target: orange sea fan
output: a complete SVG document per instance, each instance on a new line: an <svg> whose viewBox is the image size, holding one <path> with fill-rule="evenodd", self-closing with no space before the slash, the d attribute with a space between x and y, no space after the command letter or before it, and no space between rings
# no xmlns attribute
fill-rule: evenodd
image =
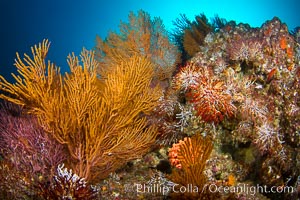
<svg viewBox="0 0 300 200"><path fill-rule="evenodd" d="M207 178L204 172L205 167L207 159L208 159L213 148L213 144L211 140L202 136L201 133L197 133L191 137L184 138L184 140L179 141L179 143L173 145L173 146L169 151L169 157L171 162L174 155L172 153L176 152L177 166L172 170L172 174L168 177L172 182L176 183L175 190L179 189L178 187L184 186L191 185L195 186L200 189L198 192L190 193L181 193L180 199L205 199L203 198L210 194L205 192L205 183L207 183ZM176 193L172 193L176 198L173 199L179 199L176 195ZM186 198L181 196L183 195L190 198Z"/></svg>
<svg viewBox="0 0 300 200"><path fill-rule="evenodd" d="M178 158L178 152L180 149L180 145L181 145L183 141L181 140L180 139L179 143L174 143L172 147L172 148L169 149L169 155L168 153L169 159L169 160L172 166L174 166L179 169L183 168L182 167L182 166Z"/></svg>

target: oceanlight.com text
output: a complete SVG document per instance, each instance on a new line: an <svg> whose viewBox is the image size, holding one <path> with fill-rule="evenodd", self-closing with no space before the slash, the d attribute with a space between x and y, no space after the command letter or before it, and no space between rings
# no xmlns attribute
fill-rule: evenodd
<svg viewBox="0 0 300 200"><path fill-rule="evenodd" d="M248 194L253 196L257 193L293 193L295 188L291 186L283 186L281 187L277 186L267 187L265 184L264 186L258 185L255 186L241 183L236 185L237 186L221 186L214 184L205 184L203 188L200 188L192 184L189 184L185 186L181 186L177 184L171 185L173 186L168 186L161 184L139 184L135 183L135 184L130 186L130 187L131 188L127 187L127 191L133 191L139 193L161 193L162 195L166 195L171 192L178 193L202 193L203 191L207 191L213 193L243 193Z"/></svg>
<svg viewBox="0 0 300 200"><path fill-rule="evenodd" d="M257 193L293 193L294 191L294 187L290 186L273 186L269 187L265 185L264 186L260 185L252 186L253 185L243 184L241 183L235 186L220 186L213 184L206 184L203 189L208 189L209 192L214 193L220 192L221 193L244 193L252 195L254 195Z"/></svg>

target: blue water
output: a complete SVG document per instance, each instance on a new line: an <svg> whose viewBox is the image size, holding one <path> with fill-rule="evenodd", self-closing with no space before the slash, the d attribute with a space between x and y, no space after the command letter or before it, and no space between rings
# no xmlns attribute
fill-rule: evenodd
<svg viewBox="0 0 300 200"><path fill-rule="evenodd" d="M209 18L213 18L216 14L225 19L240 22L248 23L252 26L261 26L262 23L277 16L292 29L299 25L300 20L298 15L300 2L296 0L266 1L257 0L245 2L234 0L229 0L225 1L219 0L212 1L208 0L187 0L183 1L157 0L125 0L113 1L93 0L88 1L70 0L62 1L58 0L48 1L32 0L28 1L14 0L10 1L4 0L0 2L0 22L1 26L0 31L0 73L10 80L10 73L15 71L13 65L16 51L22 53L30 53L30 47L46 38L52 42L48 57L65 71L67 68L66 56L73 51L78 55L83 46L90 50L95 44L95 38L97 34L104 39L109 31L117 31L120 20L126 21L129 11L136 11L142 9L149 13L153 17L161 17L167 29L172 30L172 21L179 17L181 13L186 14L188 18L193 20L195 15L203 13Z"/></svg>

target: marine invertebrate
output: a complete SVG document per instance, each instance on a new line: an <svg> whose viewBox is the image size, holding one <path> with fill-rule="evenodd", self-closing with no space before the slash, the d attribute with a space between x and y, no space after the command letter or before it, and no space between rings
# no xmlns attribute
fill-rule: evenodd
<svg viewBox="0 0 300 200"><path fill-rule="evenodd" d="M70 70L64 77L59 73L59 69L49 62L46 67L45 56L48 52L49 44L46 40L41 44L32 48L33 59L26 55L24 61L17 56L16 66L20 72L19 76L13 75L18 83L14 84L8 82L0 75L0 87L7 95L1 93L0 97L20 105L26 105L28 111L37 116L39 122L48 133L59 142L67 146L70 157L70 166L74 169L75 173L89 181L106 177L109 173L115 170L128 161L144 154L155 141L157 131L156 127L149 125L145 116L152 111L161 95L160 87L149 88L154 73L151 63L146 59L135 56L130 59L116 65L108 71L97 74L98 64L94 58L94 53L83 50L81 56L81 63L76 55L70 55L68 59Z"/></svg>
<svg viewBox="0 0 300 200"><path fill-rule="evenodd" d="M208 20L204 14L200 14L195 17L195 21L192 22L190 28L191 29L186 29L184 30L183 43L184 48L190 56L192 56L200 50L199 48L203 43L205 37L211 30L212 32L212 27L209 23Z"/></svg>
<svg viewBox="0 0 300 200"><path fill-rule="evenodd" d="M23 109L13 104L5 102L6 103L1 104L2 108L0 108L0 152L1 156L0 163L0 174L1 180L0 189L0 198L5 199L22 199L26 198L33 199L37 199L40 191L36 186L38 183L50 181L55 172L55 166L60 163L65 161L68 155L63 145L59 143L43 130L43 128L39 125L35 116L24 114L22 113ZM7 197L4 197L6 192Z"/></svg>
<svg viewBox="0 0 300 200"><path fill-rule="evenodd" d="M180 90L184 92L187 92L191 87L195 87L198 86L199 82L199 79L201 75L201 71L195 65L191 64L187 64L186 66L181 68L179 72L177 73L173 79L173 85L172 85L175 90Z"/></svg>
<svg viewBox="0 0 300 200"><path fill-rule="evenodd" d="M178 72L175 76L173 80L173 87L178 90L184 92L187 100L193 105L198 116L203 120L207 122L213 122L218 123L222 121L225 116L231 117L235 114L236 109L231 100L231 96L226 92L226 88L223 81L217 80L213 77L209 71L205 68L200 67L195 64L188 64Z"/></svg>
<svg viewBox="0 0 300 200"><path fill-rule="evenodd" d="M179 53L176 46L169 41L167 32L162 21L159 17L152 19L148 13L142 10L140 10L137 15L132 12L131 11L128 17L128 23L122 22L120 24L120 29L119 33L111 32L105 40L103 40L97 36L97 44L95 48L97 60L101 62L105 65L112 65L120 63L123 59L127 59L136 54L142 57L146 57L152 62L155 76L153 77L161 80L170 79L175 68L175 66L178 61Z"/></svg>
<svg viewBox="0 0 300 200"><path fill-rule="evenodd" d="M47 134L39 124L34 116L20 114L20 116L14 116L5 107L0 110L0 150L4 159L9 161L14 169L25 172L30 177L33 179L44 179L46 180L53 175L55 170L54 167L58 164L64 161L67 157L64 147L52 138L51 135ZM10 105L9 109L22 110L15 105Z"/></svg>
<svg viewBox="0 0 300 200"><path fill-rule="evenodd" d="M171 165L176 167L177 168L181 169L182 167L182 166L178 157L178 153L180 149L180 145L181 145L183 141L181 140L180 139L179 143L175 143L171 146L173 147L169 149L169 155L168 153L170 164L171 162Z"/></svg>
<svg viewBox="0 0 300 200"><path fill-rule="evenodd" d="M169 158L172 165L181 170L176 170L176 172L181 173L189 173L184 175L187 177L181 177L182 179L187 178L192 180L186 183L198 183L198 185L202 185L203 180L198 179L199 177L191 177L194 175L199 175L200 177L202 179L204 175L201 173L195 173L196 171L203 172L205 164L204 160L207 160L211 152L212 148L212 143L209 139L205 138L200 134L196 134L191 137L185 138L172 146L169 150ZM173 181L176 182L181 182L179 181Z"/></svg>
<svg viewBox="0 0 300 200"><path fill-rule="evenodd" d="M206 181L206 177L203 172L205 167L206 162L213 148L212 143L209 138L203 138L200 134L196 134L190 138L186 138L178 143L173 145L173 147L169 149L169 158L172 165L176 167L172 172L172 173L169 177L171 181L180 185L181 186L186 186L189 184L198 187L199 191L192 193L185 193L182 195L194 195L198 196L205 195L205 188L203 188Z"/></svg>
<svg viewBox="0 0 300 200"><path fill-rule="evenodd" d="M281 137L282 137L276 129L273 128L271 124L267 123L263 123L261 126L257 126L256 129L256 135L254 140L254 144L260 149L262 154L269 152L270 153L275 150L277 149L281 149L280 147L284 142Z"/></svg>
<svg viewBox="0 0 300 200"><path fill-rule="evenodd" d="M200 51L200 46L203 45L204 41L206 35L213 30L213 27L209 22L207 18L204 14L199 14L201 15L196 15L194 21L189 20L186 16L187 15L183 15L179 16L182 18L177 18L173 23L176 27L176 28L173 32L173 37L182 54L182 63L184 63L187 59L191 58L194 54ZM221 20L217 20L215 24L217 25L220 21L220 25L222 24Z"/></svg>
<svg viewBox="0 0 300 200"><path fill-rule="evenodd" d="M189 106L187 106L187 108L182 106L182 105L179 104L180 111L181 112L176 114L176 119L178 119L179 120L177 124L175 126L179 128L181 131L182 133L183 131L183 129L188 126L189 121L192 119L193 115L193 107Z"/></svg>
<svg viewBox="0 0 300 200"><path fill-rule="evenodd" d="M234 40L230 43L228 49L227 49L229 56L230 59L237 61L256 62L262 59L263 57L263 48L262 41L256 38L250 38L244 39L246 38L239 38L241 39Z"/></svg>
<svg viewBox="0 0 300 200"><path fill-rule="evenodd" d="M248 97L245 97L239 108L241 120L250 120L254 122L259 122L259 123L264 121L267 120L268 111L267 107L262 104L260 99L256 99Z"/></svg>
<svg viewBox="0 0 300 200"><path fill-rule="evenodd" d="M57 175L54 176L52 181L48 184L40 184L39 186L41 190L40 194L43 198L48 199L70 199L87 200L96 199L98 191L95 187L91 186L88 186L87 182L82 178L77 175L78 174L73 173L71 169L69 170L63 166L65 165L63 164L57 166Z"/></svg>
<svg viewBox="0 0 300 200"><path fill-rule="evenodd" d="M177 93L171 87L163 96L159 98L158 105L154 109L150 116L148 116L149 122L151 124L155 124L158 128L158 136L156 142L160 145L170 145L184 136L186 129L189 125L192 119L194 119L194 114L192 105L180 103L177 96L175 94Z"/></svg>
<svg viewBox="0 0 300 200"><path fill-rule="evenodd" d="M230 95L225 93L225 89L222 81L214 81L208 80L204 78L199 87L193 87L189 95L192 97L191 101L194 106L198 116L202 116L200 118L207 122L213 122L218 123L223 120L225 116L230 117L234 116L236 108L231 101Z"/></svg>

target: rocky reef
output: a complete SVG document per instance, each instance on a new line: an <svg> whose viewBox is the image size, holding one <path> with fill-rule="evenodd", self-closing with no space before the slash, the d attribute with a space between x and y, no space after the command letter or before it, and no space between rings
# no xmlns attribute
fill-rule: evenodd
<svg viewBox="0 0 300 200"><path fill-rule="evenodd" d="M12 196L17 199L193 199L296 199L300 196L300 29L296 28L292 31L277 17L265 22L260 28L254 28L247 24L231 22L216 17L212 23L203 15L198 16L194 22L189 21L184 15L173 41L169 39L160 19L152 20L147 13L140 11L137 16L130 12L129 23L121 23L121 34L111 33L106 41L99 38L94 52L82 51L82 63L73 55L69 57L70 73L64 76L60 74L59 68L50 63L46 66L45 59L49 46L47 41L33 48L33 59L26 55L23 60L18 56L16 64L21 76L14 75L18 84L11 84L0 76L0 98L18 105L2 104L0 116L0 151L1 185L0 197Z"/></svg>

